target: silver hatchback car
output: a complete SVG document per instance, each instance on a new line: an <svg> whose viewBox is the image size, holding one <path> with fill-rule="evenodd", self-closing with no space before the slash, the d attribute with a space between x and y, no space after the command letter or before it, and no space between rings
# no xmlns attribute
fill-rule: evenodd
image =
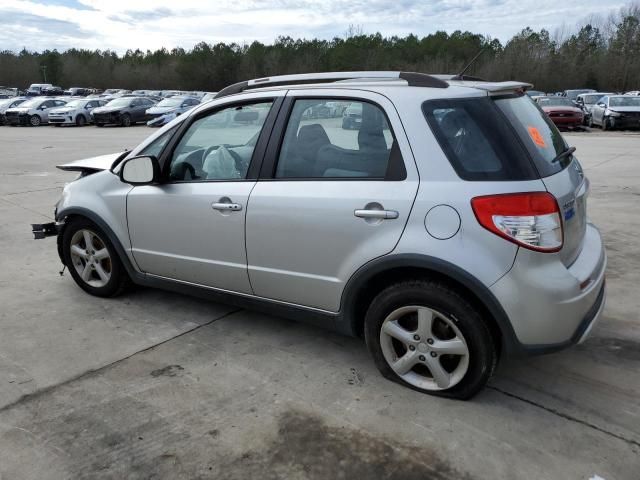
<svg viewBox="0 0 640 480"><path fill-rule="evenodd" d="M385 377L425 393L463 399L471 397L489 381L499 357L552 352L584 340L604 310L606 257L599 231L587 220L586 205L590 185L566 140L524 91L531 85L517 82L490 83L467 78L399 72L349 72L273 77L238 83L219 92L215 99L174 120L132 151L65 164L59 168L81 172L78 179L67 185L55 210L56 223L32 226L37 238L57 234L59 255L78 285L95 296L114 296L132 283L195 294L321 325L349 335L363 336L378 368ZM343 115L312 115L337 101L361 113L350 129L343 129Z"/></svg>

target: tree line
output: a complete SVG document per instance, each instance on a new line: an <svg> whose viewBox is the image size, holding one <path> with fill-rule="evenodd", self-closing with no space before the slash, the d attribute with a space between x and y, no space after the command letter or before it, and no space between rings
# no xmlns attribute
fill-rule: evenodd
<svg viewBox="0 0 640 480"><path fill-rule="evenodd" d="M19 52L0 51L0 85L25 88L30 84L44 81L65 87L173 89L215 91L237 81L272 75L309 72L366 70L396 70L432 73L457 73L482 49L483 53L466 73L491 80L521 80L534 83L537 90L556 91L572 88L592 88L603 91L623 91L640 89L640 4L635 3L613 13L607 19L591 19L571 34L526 28L504 43L481 34L457 31L450 34L440 31L421 37L415 35L385 37L380 34L365 34L358 28L351 28L344 36L328 40L279 37L270 46L256 41L247 45L201 42L189 50L178 48L152 51L128 50L123 56L111 51L72 49L62 52L55 50L32 52L25 49Z"/></svg>

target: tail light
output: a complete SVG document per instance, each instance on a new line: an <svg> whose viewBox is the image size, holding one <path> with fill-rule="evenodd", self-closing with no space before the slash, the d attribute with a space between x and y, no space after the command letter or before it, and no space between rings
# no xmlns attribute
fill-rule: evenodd
<svg viewBox="0 0 640 480"><path fill-rule="evenodd" d="M532 192L528 193L505 194L476 197L471 200L472 209L479 223L488 230L510 241L528 249L544 252L558 252L563 246L563 232L559 206L554 196L546 192Z"/></svg>

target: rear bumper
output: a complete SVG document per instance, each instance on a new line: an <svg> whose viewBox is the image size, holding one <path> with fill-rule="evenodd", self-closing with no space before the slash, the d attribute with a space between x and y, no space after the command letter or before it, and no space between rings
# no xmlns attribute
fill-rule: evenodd
<svg viewBox="0 0 640 480"><path fill-rule="evenodd" d="M550 353L583 341L590 333L602 314L606 298L605 283L606 255L599 232L595 226L588 223L581 253L571 266L565 267L558 255L537 253L520 248L513 267L510 272L493 285L490 289L502 306L514 330L516 344L512 351L528 354Z"/></svg>

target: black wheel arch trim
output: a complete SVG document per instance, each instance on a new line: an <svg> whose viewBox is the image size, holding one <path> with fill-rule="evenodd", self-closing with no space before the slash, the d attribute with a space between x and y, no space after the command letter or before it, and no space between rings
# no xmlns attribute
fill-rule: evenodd
<svg viewBox="0 0 640 480"><path fill-rule="evenodd" d="M524 353L526 349L518 340L508 317L501 305L487 286L474 276L463 269L451 263L438 258L426 255L412 254L397 254L379 257L362 266L348 281L342 294L340 311L341 311L340 319L337 326L339 331L352 335L357 334L357 324L359 320L355 314L356 303L355 301L364 285L376 275L398 268L407 267L422 269L442 275L460 284L472 292L492 316L500 330L502 341L502 355L516 355Z"/></svg>
<svg viewBox="0 0 640 480"><path fill-rule="evenodd" d="M105 234L115 249L130 278L136 283L142 282L146 276L135 269L131 263L129 258L123 246L111 227L98 215L94 212L88 209L81 207L70 207L56 213L56 221L61 221L66 218L73 215L84 217L95 223ZM58 252L64 265L65 263L62 253L62 249L61 240L64 234L66 227L66 223L60 230L58 237Z"/></svg>

